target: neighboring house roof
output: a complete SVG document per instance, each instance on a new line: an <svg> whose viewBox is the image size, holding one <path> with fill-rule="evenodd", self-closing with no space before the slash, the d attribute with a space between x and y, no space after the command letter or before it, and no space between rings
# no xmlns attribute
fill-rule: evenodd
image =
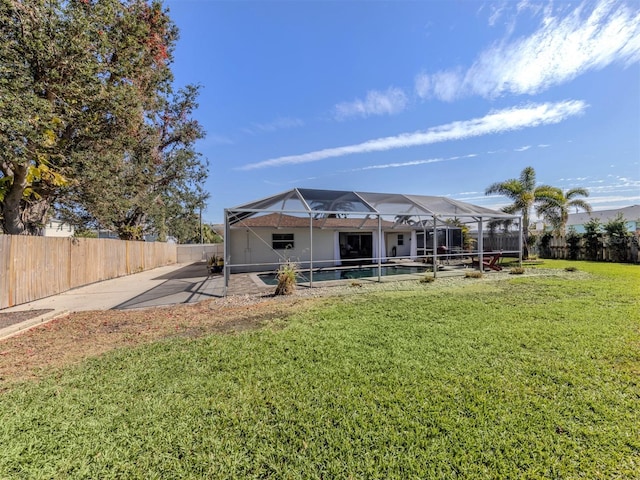
<svg viewBox="0 0 640 480"><path fill-rule="evenodd" d="M224 237L224 235L225 229L224 224L211 224L210 226L213 231L217 234L222 237Z"/></svg>
<svg viewBox="0 0 640 480"><path fill-rule="evenodd" d="M597 218L602 223L606 223L611 220L616 218L617 215L621 213L626 220L632 222L636 222L640 221L640 205L634 205L632 206L616 209L592 211L592 213L581 212L579 213L569 214L568 219L567 226L572 226L583 225L589 222L593 218Z"/></svg>

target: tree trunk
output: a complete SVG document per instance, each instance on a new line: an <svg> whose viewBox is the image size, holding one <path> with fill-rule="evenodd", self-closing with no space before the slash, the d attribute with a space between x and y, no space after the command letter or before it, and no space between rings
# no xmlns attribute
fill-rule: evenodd
<svg viewBox="0 0 640 480"><path fill-rule="evenodd" d="M32 235L42 235L47 218L50 206L49 196L47 196L36 201L30 201L25 205L22 206L22 221L24 226L25 234Z"/></svg>
<svg viewBox="0 0 640 480"><path fill-rule="evenodd" d="M143 226L147 216L139 209L136 209L136 211L130 214L125 222L116 226L118 235L121 240L128 240L139 241L144 240L143 231Z"/></svg>
<svg viewBox="0 0 640 480"><path fill-rule="evenodd" d="M2 205L2 225L3 229L6 234L17 235L27 234L21 215L21 202L23 198L25 188L27 187L27 173L28 167L25 165L16 165L13 172L13 182L11 185Z"/></svg>

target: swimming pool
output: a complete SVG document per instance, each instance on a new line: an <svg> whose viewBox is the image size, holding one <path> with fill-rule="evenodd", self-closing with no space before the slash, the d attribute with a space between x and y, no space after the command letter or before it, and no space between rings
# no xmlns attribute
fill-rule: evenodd
<svg viewBox="0 0 640 480"><path fill-rule="evenodd" d="M370 266L368 267L359 267L319 270L313 272L313 281L315 282L369 278L378 276L378 266ZM381 267L381 275L385 276L422 273L427 272L428 266L397 266L385 266ZM264 273L257 276L267 285L277 285L278 281L275 273ZM297 283L305 283L309 282L309 271L304 271L297 274Z"/></svg>

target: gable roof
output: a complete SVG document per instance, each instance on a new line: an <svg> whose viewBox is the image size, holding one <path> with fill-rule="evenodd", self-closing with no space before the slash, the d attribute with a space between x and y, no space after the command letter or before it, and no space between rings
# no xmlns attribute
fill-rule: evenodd
<svg viewBox="0 0 640 480"><path fill-rule="evenodd" d="M312 215L325 217L323 226L327 226L328 220L339 220L331 217L346 215L360 217L360 222L366 215L395 217L395 224L410 220L419 222L436 217L443 220L456 218L476 222L479 218L488 219L515 219L519 216L451 199L446 197L332 190L325 190L296 188L272 196L227 209L228 220L231 225L261 213L277 212L295 215ZM306 226L310 226L306 218Z"/></svg>
<svg viewBox="0 0 640 480"><path fill-rule="evenodd" d="M569 214L568 219L567 226L583 225L589 222L593 218L597 218L602 223L606 223L616 217L620 212L627 221L635 222L640 221L640 205L634 205L632 206L616 209L592 211L591 214L584 212Z"/></svg>

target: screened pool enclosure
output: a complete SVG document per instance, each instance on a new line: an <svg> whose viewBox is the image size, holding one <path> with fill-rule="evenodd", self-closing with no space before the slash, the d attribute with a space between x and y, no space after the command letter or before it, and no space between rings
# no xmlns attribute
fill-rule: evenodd
<svg viewBox="0 0 640 480"><path fill-rule="evenodd" d="M312 287L314 270L358 265L377 266L380 272L384 264L401 261L433 264L434 276L438 270L435 266L444 259L453 262L476 256L482 266L482 256L497 253L492 245L485 245L485 234L490 225L511 224L519 234L516 242L500 250L500 254L521 259L522 243L522 227L520 217L444 197L296 188L276 195L225 210L225 284L228 284L229 274L239 272L274 272L282 262L293 261L306 272L308 282ZM473 241L469 239L469 231L477 238Z"/></svg>

